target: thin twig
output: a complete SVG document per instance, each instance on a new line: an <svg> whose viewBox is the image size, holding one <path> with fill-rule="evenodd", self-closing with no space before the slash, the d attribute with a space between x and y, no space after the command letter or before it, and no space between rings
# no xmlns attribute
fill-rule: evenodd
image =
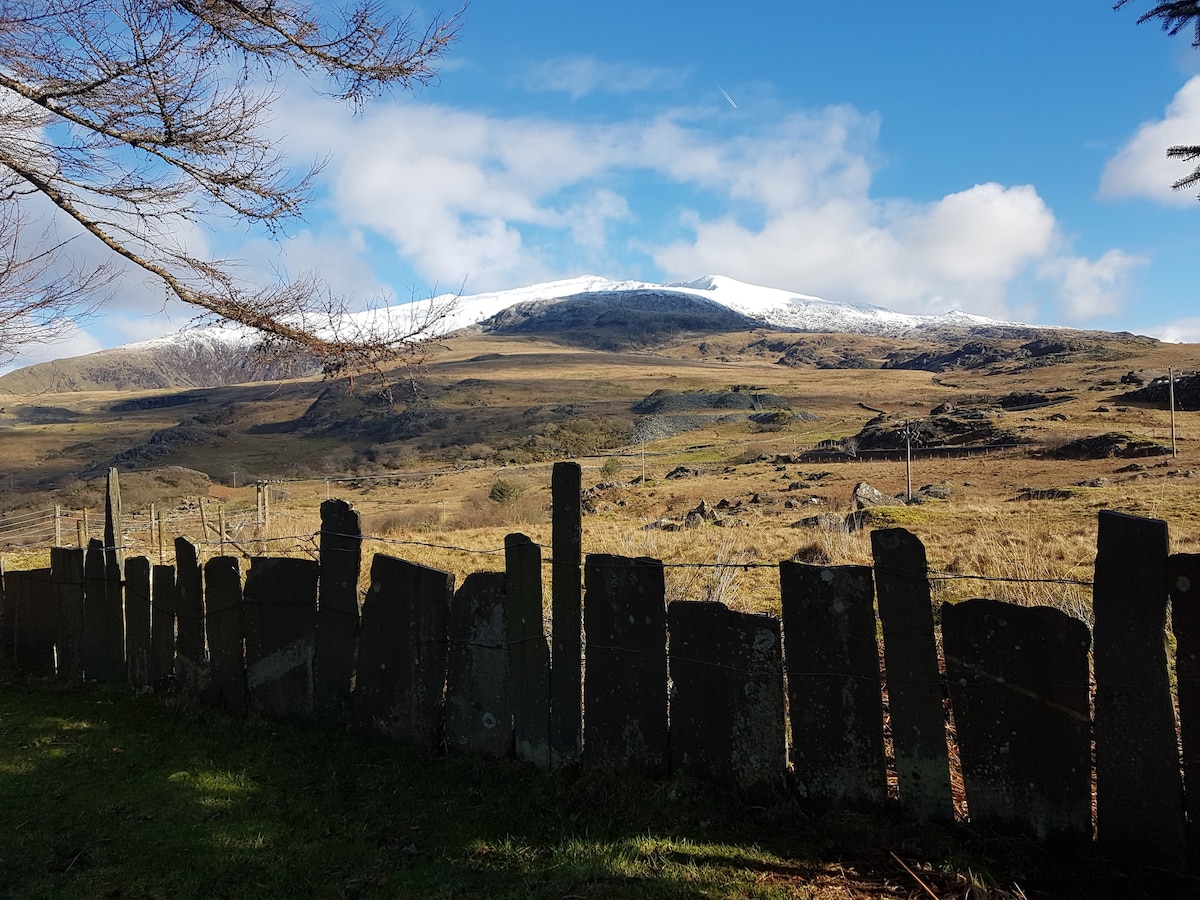
<svg viewBox="0 0 1200 900"><path fill-rule="evenodd" d="M893 851L888 852L920 886L933 900L939 900L938 895Z"/></svg>

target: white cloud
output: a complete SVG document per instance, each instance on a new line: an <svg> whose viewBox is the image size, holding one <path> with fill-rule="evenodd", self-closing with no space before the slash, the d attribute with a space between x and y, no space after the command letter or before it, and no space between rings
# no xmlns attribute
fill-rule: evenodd
<svg viewBox="0 0 1200 900"><path fill-rule="evenodd" d="M880 118L845 105L757 120L745 116L734 125L706 110L674 110L652 118L586 124L535 117L504 117L407 101L376 104L353 120L325 107L290 100L280 109L292 148L331 153L326 203L344 230L374 233L392 243L399 258L429 284L465 284L469 291L502 289L591 271L621 277L686 281L710 273L845 300L876 303L902 311L939 312L954 308L1004 318L1081 319L1118 309L1125 275L1141 261L1115 249L1093 260L1074 255L1053 212L1032 185L977 184L925 203L872 196L872 179L878 165ZM1050 288L1017 296L1015 285L1036 286L1039 280Z"/></svg>
<svg viewBox="0 0 1200 900"><path fill-rule="evenodd" d="M1126 278L1131 270L1148 262L1146 258L1125 253L1119 250L1111 250L1095 261L1074 257L1064 257L1048 260L1039 268L1042 277L1059 282L1058 290L1064 315L1070 321L1082 321L1094 317L1111 315L1119 311L1123 297Z"/></svg>
<svg viewBox="0 0 1200 900"><path fill-rule="evenodd" d="M1107 164L1100 182L1100 196L1116 198L1144 198L1167 204L1185 206L1195 202L1194 191L1174 191L1171 185L1191 172L1192 164L1167 158L1166 151L1169 146L1200 144L1200 75L1190 79L1179 91L1168 106L1162 119L1143 123L1129 140Z"/></svg>
<svg viewBox="0 0 1200 900"><path fill-rule="evenodd" d="M1200 343L1200 317L1190 317L1177 320L1157 328L1149 329L1148 333L1166 342L1179 343Z"/></svg>
<svg viewBox="0 0 1200 900"><path fill-rule="evenodd" d="M548 92L565 93L575 100L592 93L624 94L677 88L686 81L688 74L685 70L601 61L593 56L567 56L544 60L528 67L520 79L521 86L532 92Z"/></svg>
<svg viewBox="0 0 1200 900"><path fill-rule="evenodd" d="M28 365L92 353L101 350L104 345L94 337L75 325L71 325L56 339L24 345L19 354L0 367L0 373L11 371Z"/></svg>

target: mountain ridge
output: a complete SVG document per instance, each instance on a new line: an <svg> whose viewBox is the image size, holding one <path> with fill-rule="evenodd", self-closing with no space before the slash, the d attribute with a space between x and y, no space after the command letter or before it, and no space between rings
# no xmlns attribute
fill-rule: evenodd
<svg viewBox="0 0 1200 900"><path fill-rule="evenodd" d="M440 338L467 328L494 334L537 334L563 343L605 350L646 349L693 335L761 329L801 333L839 333L895 338L938 335L941 339L1023 331L1071 331L1057 326L1033 326L954 311L937 315L906 314L873 305L830 301L807 294L743 283L723 275L707 275L693 281L664 284L612 280L592 274L508 290L458 296L451 294L349 315L350 327L368 327L403 316L401 326L430 338ZM317 374L321 368L313 359L267 359L253 353L256 337L250 329L218 325L194 326L154 338L86 355L36 364L0 376L0 389L14 392L199 388L266 381Z"/></svg>

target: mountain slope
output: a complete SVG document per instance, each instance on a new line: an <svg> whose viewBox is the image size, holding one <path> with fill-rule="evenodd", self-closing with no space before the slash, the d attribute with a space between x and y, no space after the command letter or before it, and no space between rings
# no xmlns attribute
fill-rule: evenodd
<svg viewBox="0 0 1200 900"><path fill-rule="evenodd" d="M1029 327L956 312L935 316L909 315L866 304L837 303L803 294L742 283L724 276L706 276L691 282L665 285L608 279L591 275L511 290L458 297L449 295L352 315L350 327L369 327L385 318L411 327L432 310L449 309L425 333L435 338L469 327L489 333L551 336L560 343L605 350L647 349L689 336L765 328L795 332L844 333L881 337L953 336ZM253 355L254 335L243 329L201 326L89 355L30 366L0 377L0 389L16 393L212 387L316 374L320 369L312 360L267 361Z"/></svg>

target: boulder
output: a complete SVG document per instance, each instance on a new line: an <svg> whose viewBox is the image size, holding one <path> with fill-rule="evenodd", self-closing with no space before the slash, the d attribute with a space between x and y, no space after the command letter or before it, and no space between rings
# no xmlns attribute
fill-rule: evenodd
<svg viewBox="0 0 1200 900"><path fill-rule="evenodd" d="M865 482L860 482L853 487L852 502L854 509L859 510L876 506L891 505L893 501L880 491Z"/></svg>

